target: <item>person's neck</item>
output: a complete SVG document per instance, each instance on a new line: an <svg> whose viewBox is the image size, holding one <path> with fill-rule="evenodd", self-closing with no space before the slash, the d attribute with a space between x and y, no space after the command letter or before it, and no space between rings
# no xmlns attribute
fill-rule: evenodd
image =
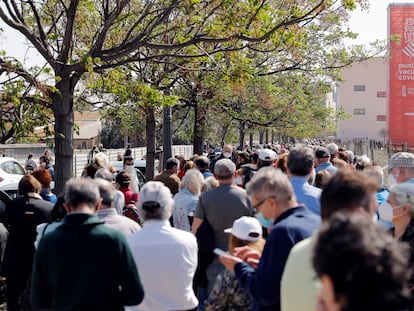
<svg viewBox="0 0 414 311"><path fill-rule="evenodd" d="M233 179L220 179L218 180L220 185L232 185L233 183Z"/></svg>
<svg viewBox="0 0 414 311"><path fill-rule="evenodd" d="M278 207L277 208L277 212L278 212L275 218L276 219L285 212L293 208L294 208L298 207L298 203L295 201L292 200L284 204L279 203Z"/></svg>
<svg viewBox="0 0 414 311"><path fill-rule="evenodd" d="M96 210L96 209L85 203L78 204L75 208L71 207L69 213L81 213L94 214Z"/></svg>
<svg viewBox="0 0 414 311"><path fill-rule="evenodd" d="M393 219L394 231L394 233L396 238L400 238L404 233L407 227L411 220L411 217L399 217Z"/></svg>

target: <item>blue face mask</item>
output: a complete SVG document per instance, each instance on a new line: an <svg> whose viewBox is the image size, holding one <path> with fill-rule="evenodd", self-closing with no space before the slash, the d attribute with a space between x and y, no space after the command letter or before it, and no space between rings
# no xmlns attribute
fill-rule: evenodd
<svg viewBox="0 0 414 311"><path fill-rule="evenodd" d="M272 219L266 219L262 213L257 213L255 216L259 221L264 228L270 228L273 224L274 220Z"/></svg>

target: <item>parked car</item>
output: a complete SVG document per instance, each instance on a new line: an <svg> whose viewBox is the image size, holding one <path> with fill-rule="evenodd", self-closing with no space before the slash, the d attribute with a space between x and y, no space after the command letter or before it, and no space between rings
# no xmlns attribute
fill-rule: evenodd
<svg viewBox="0 0 414 311"><path fill-rule="evenodd" d="M13 199L5 192L0 190L0 215L3 211L4 212L6 204Z"/></svg>
<svg viewBox="0 0 414 311"><path fill-rule="evenodd" d="M140 188L144 185L146 181L145 176L146 164L146 160L134 160L134 166L136 169L136 171L139 183L139 188ZM115 169L117 173L123 170L123 161L114 161L109 164ZM155 160L155 165L154 176L158 174L159 160Z"/></svg>
<svg viewBox="0 0 414 311"><path fill-rule="evenodd" d="M9 157L0 157L0 190L5 191L11 198L15 198L17 195L18 184L20 180L26 173L23 167L16 159Z"/></svg>

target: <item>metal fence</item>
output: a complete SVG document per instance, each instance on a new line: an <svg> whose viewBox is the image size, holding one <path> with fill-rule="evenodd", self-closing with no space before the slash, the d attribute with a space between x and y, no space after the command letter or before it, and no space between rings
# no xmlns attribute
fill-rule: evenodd
<svg viewBox="0 0 414 311"><path fill-rule="evenodd" d="M90 150L81 149L83 150L75 150L73 158L73 177L80 177L84 168L87 163L87 158ZM183 155L186 159L190 158L193 154L193 146L185 145L173 145L172 148L172 156ZM121 149L107 149L106 153L109 162L116 161L119 155L124 155L125 149ZM141 147L137 148L131 148L132 152L132 156L136 159L144 159L146 155L146 147ZM27 145L28 151L23 153L14 153L15 157L23 166L27 158L27 153L30 152L30 145ZM52 158L54 158L54 154L52 154ZM34 160L38 161L38 157Z"/></svg>

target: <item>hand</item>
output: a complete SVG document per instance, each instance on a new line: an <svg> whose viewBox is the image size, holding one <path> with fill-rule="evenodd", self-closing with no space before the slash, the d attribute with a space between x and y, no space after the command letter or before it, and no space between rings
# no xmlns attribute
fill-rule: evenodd
<svg viewBox="0 0 414 311"><path fill-rule="evenodd" d="M257 269L258 264L260 260L261 254L260 252L248 246L243 246L241 247L236 247L233 255L236 256L246 262L250 265L255 269Z"/></svg>
<svg viewBox="0 0 414 311"><path fill-rule="evenodd" d="M234 256L228 255L222 255L218 257L220 261L226 268L226 269L232 272L234 272L234 268L237 263L239 263L244 262L239 258Z"/></svg>

